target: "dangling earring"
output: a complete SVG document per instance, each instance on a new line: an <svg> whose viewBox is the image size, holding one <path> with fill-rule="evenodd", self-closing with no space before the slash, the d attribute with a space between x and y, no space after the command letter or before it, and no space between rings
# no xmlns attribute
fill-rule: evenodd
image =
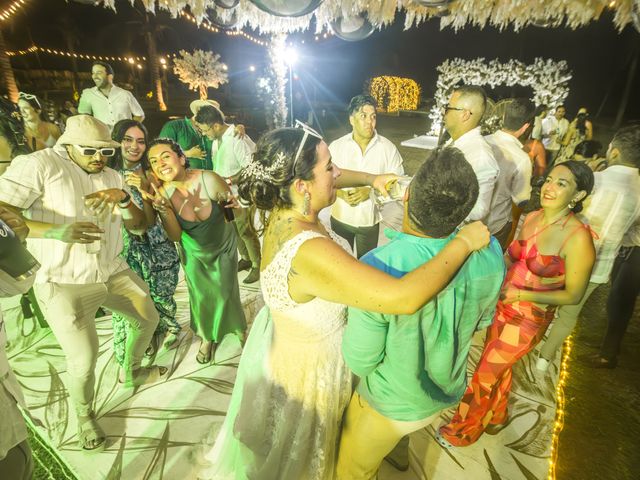
<svg viewBox="0 0 640 480"><path fill-rule="evenodd" d="M575 208L576 204L577 203L575 199L573 199L569 202L568 207L571 211L572 210Z"/></svg>
<svg viewBox="0 0 640 480"><path fill-rule="evenodd" d="M303 208L303 215L306 216L309 214L311 197L308 191L305 191L304 195Z"/></svg>

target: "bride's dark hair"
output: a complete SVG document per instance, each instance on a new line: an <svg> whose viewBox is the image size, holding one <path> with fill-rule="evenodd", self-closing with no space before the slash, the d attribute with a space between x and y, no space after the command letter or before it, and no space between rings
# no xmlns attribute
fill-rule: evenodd
<svg viewBox="0 0 640 480"><path fill-rule="evenodd" d="M252 163L242 171L238 184L239 195L242 199L263 212L270 211L276 208L291 208L292 202L289 193L289 188L295 179L313 180L313 169L316 164L316 147L322 140L312 135L307 135L297 162L295 158L304 136L304 129L282 128L267 133L261 137L256 146L256 150L253 156Z"/></svg>
<svg viewBox="0 0 640 480"><path fill-rule="evenodd" d="M295 179L309 180L313 179L313 169L317 163L316 148L321 139L311 135L307 135L297 160L295 158L305 135L304 129L296 128L281 128L266 133L259 139L251 164L242 170L238 185L239 197L250 204L250 218L255 218L256 209L260 210L260 218L262 225L266 226L266 213L276 208L290 208L292 204L289 192L289 188Z"/></svg>

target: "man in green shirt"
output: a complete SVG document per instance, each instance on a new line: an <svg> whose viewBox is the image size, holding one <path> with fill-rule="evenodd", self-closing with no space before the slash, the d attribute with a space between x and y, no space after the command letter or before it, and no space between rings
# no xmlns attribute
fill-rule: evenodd
<svg viewBox="0 0 640 480"><path fill-rule="evenodd" d="M202 134L194 123L195 116L202 106L209 105L219 109L220 107L219 103L213 100L196 100L190 103L190 109L193 115L189 118L183 118L171 120L162 127L159 138L169 138L175 141L179 144L188 160L190 168L208 170L212 170L212 141L206 136Z"/></svg>
<svg viewBox="0 0 640 480"><path fill-rule="evenodd" d="M337 473L339 480L374 479L383 458L390 453L403 437L432 423L444 409L457 404L465 391L468 354L474 333L492 324L495 307L505 272L501 247L493 237L488 247L471 255L448 286L414 315L386 315L349 308L349 317L343 340L343 352L347 365L361 379L346 414L340 446ZM457 227L468 215L477 200L479 187L473 170L460 150L450 147L433 153L422 165L409 186L404 203L403 232L386 231L391 242L368 253L360 260L394 276L401 277L435 256L451 239Z"/></svg>

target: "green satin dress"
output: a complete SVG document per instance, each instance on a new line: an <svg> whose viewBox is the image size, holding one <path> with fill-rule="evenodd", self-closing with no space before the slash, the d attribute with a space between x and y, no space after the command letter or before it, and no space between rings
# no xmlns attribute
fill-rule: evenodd
<svg viewBox="0 0 640 480"><path fill-rule="evenodd" d="M225 222L219 205L214 202L211 214L207 220L199 222L188 221L176 214L183 231L181 239L183 254L183 262L190 300L191 328L201 339L220 343L226 334L244 332L246 328L246 321L240 298L237 271L237 234L232 224Z"/></svg>

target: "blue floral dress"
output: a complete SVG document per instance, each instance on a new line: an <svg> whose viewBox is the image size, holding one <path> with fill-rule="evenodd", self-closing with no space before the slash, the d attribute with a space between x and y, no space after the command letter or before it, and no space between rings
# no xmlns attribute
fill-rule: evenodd
<svg viewBox="0 0 640 480"><path fill-rule="evenodd" d="M177 308L174 296L178 281L178 274L180 266L179 258L174 243L168 239L161 225L157 223L141 235L135 235L122 228L124 247L121 255L133 271L142 278L149 287L151 296L160 318L155 334L163 334L167 332L177 333L182 329L175 317ZM120 315L113 313L112 319L114 336L114 350L116 361L122 366L124 362L128 324ZM132 200L139 208L143 208L142 196L137 189L131 189ZM120 173L136 171L123 169Z"/></svg>

